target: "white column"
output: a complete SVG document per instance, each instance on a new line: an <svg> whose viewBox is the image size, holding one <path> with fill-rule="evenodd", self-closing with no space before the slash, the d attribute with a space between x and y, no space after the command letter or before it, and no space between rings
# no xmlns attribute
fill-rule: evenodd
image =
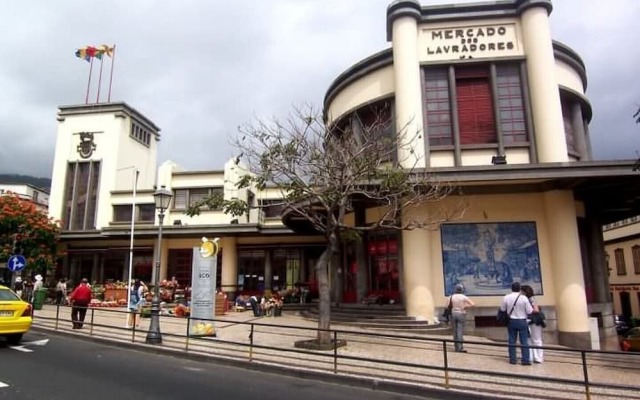
<svg viewBox="0 0 640 400"><path fill-rule="evenodd" d="M531 7L523 12L521 16L524 48L526 53L529 89L538 157L539 162L565 162L569 160L567 152L558 83L555 74L555 61L547 9L543 7Z"/></svg>
<svg viewBox="0 0 640 400"><path fill-rule="evenodd" d="M589 318L582 265L575 202L571 191L552 191L544 194L544 200L549 243L551 248L551 268L555 291L557 319L557 327L561 342L563 337L577 336L576 341L580 340L580 336L589 333Z"/></svg>
<svg viewBox="0 0 640 400"><path fill-rule="evenodd" d="M392 30L392 38L395 84L395 99L396 129L403 137L403 142L398 151L398 159L401 165L406 168L414 167L423 168L427 165L425 153L422 105L420 70L418 55L418 30L416 16L411 15L399 17L393 21Z"/></svg>

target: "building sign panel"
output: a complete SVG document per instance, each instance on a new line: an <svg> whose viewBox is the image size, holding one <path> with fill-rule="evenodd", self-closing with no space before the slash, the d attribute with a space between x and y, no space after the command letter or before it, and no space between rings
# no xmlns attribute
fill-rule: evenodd
<svg viewBox="0 0 640 400"><path fill-rule="evenodd" d="M436 61L514 56L523 55L519 42L515 22L506 24L480 25L432 29L423 29L421 49L423 61Z"/></svg>

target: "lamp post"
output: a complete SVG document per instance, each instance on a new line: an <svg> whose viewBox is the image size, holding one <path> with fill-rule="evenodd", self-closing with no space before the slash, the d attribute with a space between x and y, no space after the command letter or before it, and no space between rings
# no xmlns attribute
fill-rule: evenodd
<svg viewBox="0 0 640 400"><path fill-rule="evenodd" d="M162 237L162 233L164 214L169 205L172 195L169 191L165 189L165 186L163 186L153 194L155 206L158 212L159 225L154 274L154 292L152 302L150 327L146 339L146 343L155 344L162 344L162 338L159 319L160 309L159 280L160 268Z"/></svg>

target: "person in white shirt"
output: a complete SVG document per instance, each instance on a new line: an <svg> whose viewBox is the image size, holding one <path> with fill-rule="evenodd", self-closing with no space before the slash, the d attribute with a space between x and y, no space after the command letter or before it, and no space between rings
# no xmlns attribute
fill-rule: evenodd
<svg viewBox="0 0 640 400"><path fill-rule="evenodd" d="M463 294L464 290L464 286L461 284L457 284L455 288L455 293L450 297L451 307L451 311L453 330L454 347L455 351L464 353L468 352L463 347L463 339L464 327L466 319L466 309L475 305L475 303Z"/></svg>
<svg viewBox="0 0 640 400"><path fill-rule="evenodd" d="M518 339L521 347L521 361L522 365L531 365L530 352L528 341L529 332L527 316L533 312L533 308L527 297L521 293L521 286L519 282L514 282L511 286L512 292L504 296L500 308L501 310L506 311L509 315L509 322L507 327L508 331L508 342L509 346L508 351L510 364L516 364L516 339Z"/></svg>

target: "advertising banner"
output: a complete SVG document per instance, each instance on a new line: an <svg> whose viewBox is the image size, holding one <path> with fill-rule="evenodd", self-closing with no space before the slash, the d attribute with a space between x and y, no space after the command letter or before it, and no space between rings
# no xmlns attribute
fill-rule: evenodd
<svg viewBox="0 0 640 400"><path fill-rule="evenodd" d="M192 276L191 289L191 303L190 310L191 322L189 328L189 336L215 336L215 328L212 320L215 314L215 305L216 293L215 289L217 266L217 238L213 242L203 237L201 246L193 248Z"/></svg>

